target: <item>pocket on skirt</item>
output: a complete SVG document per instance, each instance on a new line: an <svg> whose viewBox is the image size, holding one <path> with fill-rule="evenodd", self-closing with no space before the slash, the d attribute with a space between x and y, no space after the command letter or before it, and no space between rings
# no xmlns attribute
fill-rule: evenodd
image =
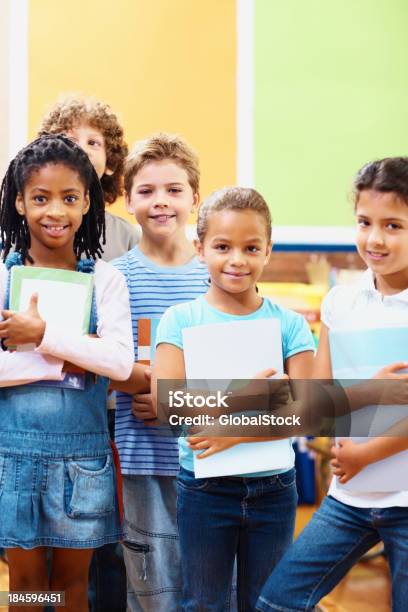
<svg viewBox="0 0 408 612"><path fill-rule="evenodd" d="M66 465L67 470L65 488L66 510L68 516L72 518L97 518L108 514L114 511L115 507L115 480L112 456L109 454L103 457L68 461Z"/></svg>

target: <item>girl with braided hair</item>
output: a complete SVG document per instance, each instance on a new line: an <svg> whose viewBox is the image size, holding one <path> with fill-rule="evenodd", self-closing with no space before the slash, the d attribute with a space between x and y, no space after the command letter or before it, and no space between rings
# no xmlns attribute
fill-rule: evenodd
<svg viewBox="0 0 408 612"><path fill-rule="evenodd" d="M0 198L0 222L4 264L0 264L0 305L3 319L0 323L0 335L3 349L20 344L35 344L35 350L24 352L0 351L0 528L0 546L6 548L9 562L11 591L65 591L66 610L87 610L87 578L92 549L120 539L121 534L115 471L107 426L106 401L109 378L123 381L129 377L133 363L133 346L127 290L122 275L109 264L100 260L104 235L104 200L100 182L85 152L65 136L47 135L39 138L23 149L10 164L1 187ZM89 335L76 335L64 328L64 320L59 326L47 324L38 313L36 294L32 295L27 312L18 313L8 310L10 269L15 265L27 265L93 273L94 293ZM67 388L64 381L64 368L73 365L85 371L84 389ZM52 548L52 563L49 570L47 562L47 548Z"/></svg>

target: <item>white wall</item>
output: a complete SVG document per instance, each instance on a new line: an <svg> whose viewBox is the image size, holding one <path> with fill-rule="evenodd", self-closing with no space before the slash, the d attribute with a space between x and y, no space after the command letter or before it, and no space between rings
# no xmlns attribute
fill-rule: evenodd
<svg viewBox="0 0 408 612"><path fill-rule="evenodd" d="M8 159L9 147L9 55L9 4L8 0L0 0L0 93L0 175L3 176Z"/></svg>
<svg viewBox="0 0 408 612"><path fill-rule="evenodd" d="M28 0L0 0L0 173L2 177L8 164L21 147L27 143L28 108L28 81L27 77L28 63L28 42L27 38L28 20Z"/></svg>

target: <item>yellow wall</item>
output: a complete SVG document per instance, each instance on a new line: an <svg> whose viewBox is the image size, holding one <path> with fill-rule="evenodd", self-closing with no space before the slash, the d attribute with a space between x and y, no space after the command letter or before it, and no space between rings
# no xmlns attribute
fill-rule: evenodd
<svg viewBox="0 0 408 612"><path fill-rule="evenodd" d="M162 130L177 132L185 136L200 155L202 175L202 196L218 187L235 182L236 147L235 118L236 27L235 0L62 0L29 0L29 138L34 137L42 115L61 92L78 91L101 98L108 102L121 118L129 144L153 131ZM114 205L113 211L126 215L120 203Z"/></svg>

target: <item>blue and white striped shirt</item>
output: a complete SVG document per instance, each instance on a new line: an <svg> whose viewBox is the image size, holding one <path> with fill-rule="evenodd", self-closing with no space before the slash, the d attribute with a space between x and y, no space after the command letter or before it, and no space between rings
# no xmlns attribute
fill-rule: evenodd
<svg viewBox="0 0 408 612"><path fill-rule="evenodd" d="M156 264L145 256L137 246L111 263L124 274L129 292L135 353L135 359L148 363L154 358L156 329L162 314L171 306L179 303L193 300L208 290L208 272L206 266L195 257L187 265L176 267L163 267ZM115 430L115 440L119 451L122 473L126 475L177 475L179 467L177 438L163 436L154 428L145 426L143 422L132 415L131 408L131 395L117 392Z"/></svg>

